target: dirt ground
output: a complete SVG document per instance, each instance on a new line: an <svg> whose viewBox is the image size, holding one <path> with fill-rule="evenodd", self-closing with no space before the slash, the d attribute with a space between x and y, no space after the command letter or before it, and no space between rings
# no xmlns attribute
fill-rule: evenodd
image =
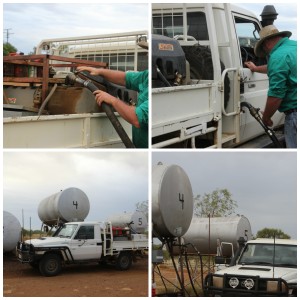
<svg viewBox="0 0 300 300"><path fill-rule="evenodd" d="M3 261L3 297L10 297L80 297L148 297L148 264L147 259L143 259L133 264L130 270L124 271L117 271L114 266L99 266L98 264L82 265L78 266L74 265L64 267L62 273L57 276L51 277L47 277L41 276L38 270L33 268L27 264L22 264L13 256L4 256Z"/></svg>
<svg viewBox="0 0 300 300"><path fill-rule="evenodd" d="M177 296L182 295L181 287L179 282L174 268L170 260L164 264L156 265L152 270L154 278L155 284L155 294L158 296L170 295ZM185 289L185 293L184 291L186 297L192 297L203 296L202 281L208 273L208 266L207 262L203 264L202 269L198 259L191 258L189 261L190 273L190 277L188 274L187 269L184 265L183 272L182 274L180 270L178 264L178 270L181 281L183 277L183 282Z"/></svg>

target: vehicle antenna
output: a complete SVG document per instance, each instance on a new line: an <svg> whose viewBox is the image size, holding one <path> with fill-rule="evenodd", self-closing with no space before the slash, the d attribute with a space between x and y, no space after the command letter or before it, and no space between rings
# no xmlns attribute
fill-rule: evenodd
<svg viewBox="0 0 300 300"><path fill-rule="evenodd" d="M273 279L274 277L274 272L275 266L274 268L275 262L275 232L274 234L274 241L273 248L274 246L273 253Z"/></svg>

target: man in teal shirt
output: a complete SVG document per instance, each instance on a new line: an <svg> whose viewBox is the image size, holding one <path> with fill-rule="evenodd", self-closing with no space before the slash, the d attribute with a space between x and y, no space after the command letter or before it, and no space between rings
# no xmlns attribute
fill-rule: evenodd
<svg viewBox="0 0 300 300"><path fill-rule="evenodd" d="M138 92L138 99L135 110L139 125L139 127L133 126L132 129L133 144L138 148L148 148L148 70L140 72L126 72L126 88L133 90Z"/></svg>
<svg viewBox="0 0 300 300"><path fill-rule="evenodd" d="M279 32L277 28L273 25L270 25L263 28L260 32L260 39L255 47L255 54L259 57L265 57L269 54L269 60L267 65L261 66L256 66L250 62L246 62L245 65L255 72L267 73L269 78L269 86L267 102L262 118L265 125L270 126L274 125L271 119L276 111L277 110L285 114L285 137L287 148L297 148L297 42L289 39L291 32L287 31Z"/></svg>
<svg viewBox="0 0 300 300"><path fill-rule="evenodd" d="M107 80L118 85L125 86L127 88L138 92L138 98L135 106L129 105L115 97L103 91L99 90L94 92L95 98L100 107L103 101L112 106L120 115L124 119L132 125L132 133L133 143L136 148L148 148L148 70L137 72L132 72L130 71L126 72L114 70L81 66L76 69L80 72L83 71L87 71L92 75L101 76Z"/></svg>

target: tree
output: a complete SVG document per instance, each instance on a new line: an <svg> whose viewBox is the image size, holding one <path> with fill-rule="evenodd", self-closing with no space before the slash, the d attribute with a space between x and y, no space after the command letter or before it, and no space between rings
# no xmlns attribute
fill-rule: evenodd
<svg viewBox="0 0 300 300"><path fill-rule="evenodd" d="M17 52L17 50L14 46L9 43L3 43L3 55L5 56L9 55L9 53Z"/></svg>
<svg viewBox="0 0 300 300"><path fill-rule="evenodd" d="M201 196L197 195L194 199L195 204L194 209L194 215L202 217L226 217L235 213L235 209L237 205L236 201L232 199L231 193L226 189L215 189L212 193L208 194L204 194L202 201Z"/></svg>
<svg viewBox="0 0 300 300"><path fill-rule="evenodd" d="M275 238L282 239L290 239L291 237L283 232L283 231L279 229L269 228L265 228L257 232L256 237L257 238L274 238L274 234L275 236Z"/></svg>
<svg viewBox="0 0 300 300"><path fill-rule="evenodd" d="M37 47L33 47L33 50L28 53L28 55L35 55L36 53L36 51Z"/></svg>

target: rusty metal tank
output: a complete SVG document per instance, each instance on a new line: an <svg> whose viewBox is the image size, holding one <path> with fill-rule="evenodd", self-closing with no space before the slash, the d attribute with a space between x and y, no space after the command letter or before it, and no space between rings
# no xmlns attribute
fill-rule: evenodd
<svg viewBox="0 0 300 300"><path fill-rule="evenodd" d="M4 252L8 252L13 251L16 247L19 240L20 242L21 234L21 227L20 223L16 217L12 214L6 211L3 211L3 250Z"/></svg>
<svg viewBox="0 0 300 300"><path fill-rule="evenodd" d="M107 221L109 221L113 224L111 225L117 227L123 227L121 228L127 227L130 223L130 227L137 233L144 233L148 228L148 223L146 215L142 212L140 211L137 211L133 212L126 212L118 214L113 215L108 218Z"/></svg>
<svg viewBox="0 0 300 300"><path fill-rule="evenodd" d="M187 174L185 172L179 165L165 165L160 163L153 167L152 178L152 211L153 231L153 235L159 237L179 237L185 234L189 227L192 219L193 211L193 196L191 184Z"/></svg>
<svg viewBox="0 0 300 300"><path fill-rule="evenodd" d="M229 243L232 243L234 251L237 249L238 245L237 241L240 237L244 237L247 240L253 239L250 222L245 216L241 215L226 217L202 218L198 217L194 217L192 220L189 228L183 237L185 245L190 243L194 245L200 253L205 254L217 254L217 241ZM231 247L228 245L224 245L223 250L223 255L227 256L231 256ZM190 245L187 250L190 252L196 251Z"/></svg>
<svg viewBox="0 0 300 300"><path fill-rule="evenodd" d="M48 103L47 109L51 115L62 114L70 114L91 113L96 113L101 111L95 100L94 96L88 89L80 87L66 87L60 86L56 88L56 89Z"/></svg>
<svg viewBox="0 0 300 300"><path fill-rule="evenodd" d="M87 196L83 191L75 187L71 187L66 189L52 195L46 198L41 201L38 207L38 214L41 221L45 224L49 226L55 225L59 222L66 223L64 222L79 221L84 221L89 212L90 207L89 200Z"/></svg>

